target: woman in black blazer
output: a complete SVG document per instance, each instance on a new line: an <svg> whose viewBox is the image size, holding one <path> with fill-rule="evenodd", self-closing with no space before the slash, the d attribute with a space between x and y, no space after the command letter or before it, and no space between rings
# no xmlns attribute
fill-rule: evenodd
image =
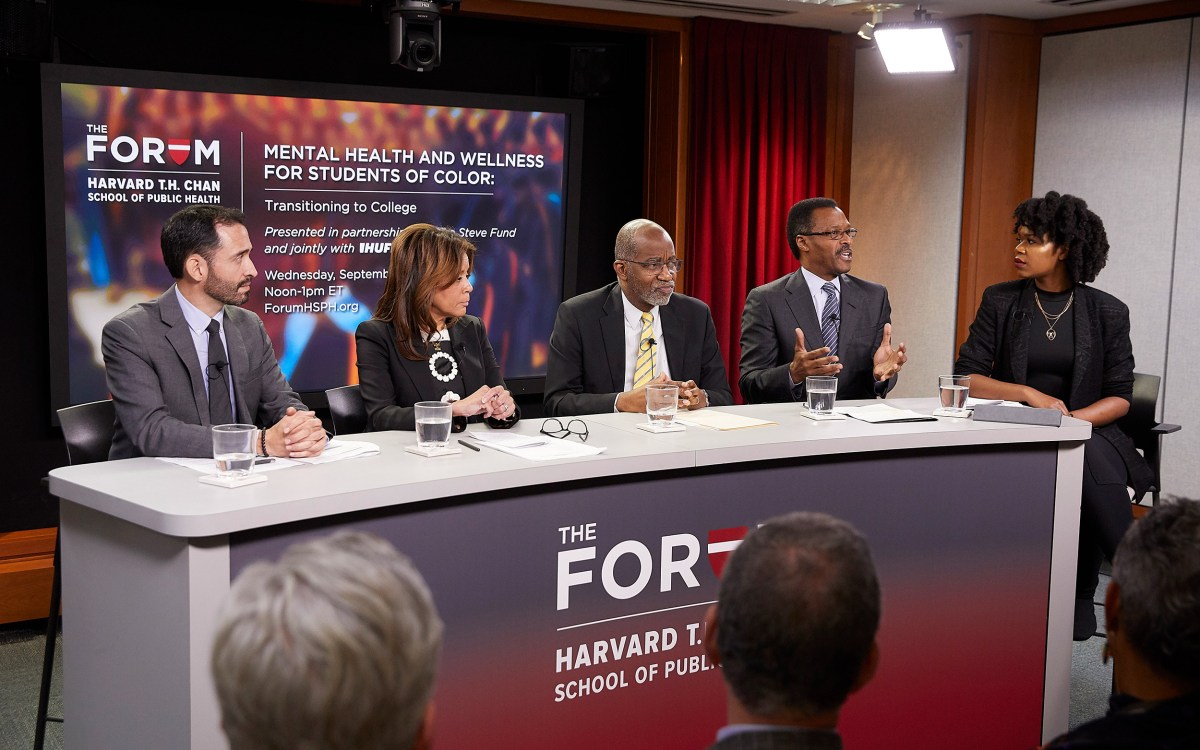
<svg viewBox="0 0 1200 750"><path fill-rule="evenodd" d="M372 430L415 430L414 404L421 401L450 401L456 424L484 420L494 428L511 427L519 418L519 411L504 383L496 358L481 320L466 314L472 288L470 279L476 247L452 230L415 223L401 231L392 243L387 285L371 319L361 323L356 332L357 362L361 390Z"/></svg>
<svg viewBox="0 0 1200 750"><path fill-rule="evenodd" d="M1111 558L1132 517L1126 485L1133 486L1138 497L1148 489L1152 475L1147 464L1115 422L1129 411L1133 385L1134 360L1129 334L1128 306L1113 296L1089 286L1106 263L1109 246L1101 219L1078 197L1053 193L1023 202L1014 213L1014 264L1019 280L997 284L986 289L968 337L959 352L954 372L971 376L970 390L972 397L1018 401L1091 422L1094 434L1085 447L1074 636L1084 641L1095 632L1096 622L1092 600L1102 555Z"/></svg>

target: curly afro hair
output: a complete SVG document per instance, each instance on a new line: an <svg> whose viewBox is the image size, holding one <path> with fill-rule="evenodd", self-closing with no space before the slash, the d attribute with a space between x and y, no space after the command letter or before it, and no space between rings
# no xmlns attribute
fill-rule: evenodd
<svg viewBox="0 0 1200 750"><path fill-rule="evenodd" d="M1093 212L1089 210L1085 201L1080 198L1051 191L1042 198L1032 198L1021 203L1014 212L1014 233L1021 227L1026 227L1039 237L1047 237L1049 241L1067 249L1066 270L1073 283L1091 283L1107 263L1109 245L1102 220Z"/></svg>

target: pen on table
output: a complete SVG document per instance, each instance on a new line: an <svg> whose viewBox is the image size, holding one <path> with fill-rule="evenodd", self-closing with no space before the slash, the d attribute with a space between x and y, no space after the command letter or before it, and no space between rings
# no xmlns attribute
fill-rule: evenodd
<svg viewBox="0 0 1200 750"><path fill-rule="evenodd" d="M261 457L255 459L254 464L259 465L272 463L275 459L272 457Z"/></svg>
<svg viewBox="0 0 1200 750"><path fill-rule="evenodd" d="M465 442L459 438L458 442L459 444L479 453L481 449L476 445L470 442Z"/></svg>

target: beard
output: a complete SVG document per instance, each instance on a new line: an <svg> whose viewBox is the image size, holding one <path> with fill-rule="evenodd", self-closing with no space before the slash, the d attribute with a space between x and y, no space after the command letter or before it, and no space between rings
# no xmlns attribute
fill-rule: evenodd
<svg viewBox="0 0 1200 750"><path fill-rule="evenodd" d="M652 286L648 286L640 295L643 301L652 306L662 306L669 303L674 287L672 286L661 290L657 290Z"/></svg>
<svg viewBox="0 0 1200 750"><path fill-rule="evenodd" d="M244 305L248 301L251 290L241 291L238 287L244 283L248 284L250 280L247 276L235 280L219 279L214 275L210 275L205 279L204 291L209 296L223 304L238 306Z"/></svg>

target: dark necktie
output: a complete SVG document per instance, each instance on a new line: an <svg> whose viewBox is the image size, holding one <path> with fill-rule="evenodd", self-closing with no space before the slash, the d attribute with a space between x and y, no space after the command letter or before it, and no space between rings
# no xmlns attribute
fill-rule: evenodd
<svg viewBox="0 0 1200 750"><path fill-rule="evenodd" d="M209 336L208 349L208 364L206 368L206 374L208 378L209 414L212 425L229 424L234 421L228 386L228 362L226 352L220 337L220 324L213 318L207 328Z"/></svg>
<svg viewBox="0 0 1200 750"><path fill-rule="evenodd" d="M836 355L838 351L838 320L839 304L836 286L831 282L826 282L821 289L827 294L822 314L822 332L825 345L829 347L831 355Z"/></svg>

